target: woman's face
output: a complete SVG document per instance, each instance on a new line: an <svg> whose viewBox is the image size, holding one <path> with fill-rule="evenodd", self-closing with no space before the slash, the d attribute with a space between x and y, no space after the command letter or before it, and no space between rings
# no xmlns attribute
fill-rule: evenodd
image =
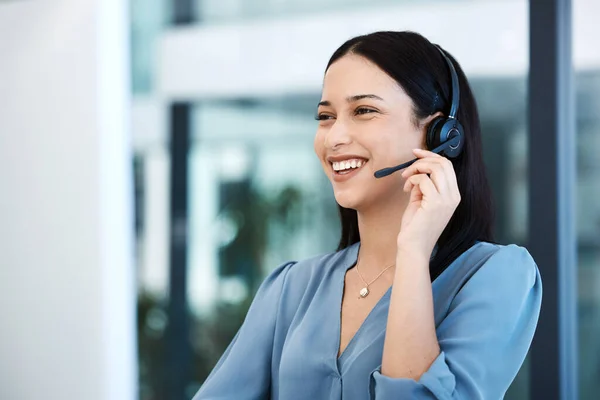
<svg viewBox="0 0 600 400"><path fill-rule="evenodd" d="M378 180L374 176L374 172L380 169L397 165L413 158L412 148L422 148L424 143L424 128L415 126L413 120L413 103L410 98L394 80L367 59L356 55L346 55L332 64L325 75L321 100L317 112L319 123L314 142L314 149L320 160L325 173L331 182L336 200L341 206L359 211L383 201L398 201L404 196L402 189L404 182L399 172Z"/></svg>

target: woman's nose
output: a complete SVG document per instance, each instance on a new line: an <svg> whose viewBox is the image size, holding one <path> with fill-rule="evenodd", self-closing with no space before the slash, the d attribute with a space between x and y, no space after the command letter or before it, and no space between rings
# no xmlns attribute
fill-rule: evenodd
<svg viewBox="0 0 600 400"><path fill-rule="evenodd" d="M334 149L342 145L349 144L351 141L351 137L346 125L338 120L336 120L333 125L328 131L325 136L324 144L326 148Z"/></svg>

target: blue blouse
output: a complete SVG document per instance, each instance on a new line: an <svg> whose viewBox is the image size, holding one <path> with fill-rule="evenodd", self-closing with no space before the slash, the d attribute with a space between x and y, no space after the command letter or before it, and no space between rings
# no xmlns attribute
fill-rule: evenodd
<svg viewBox="0 0 600 400"><path fill-rule="evenodd" d="M297 262L288 262L276 268L262 283L239 330L193 400L300 399L390 400L395 399L501 399L523 363L533 337L541 307L542 285L538 268L526 249L515 245L502 246L485 242L479 242L459 256L432 284L436 333L442 351L419 380L386 377L380 371L392 285L374 307L339 358L341 305L346 271L355 265L360 242L338 252Z"/></svg>

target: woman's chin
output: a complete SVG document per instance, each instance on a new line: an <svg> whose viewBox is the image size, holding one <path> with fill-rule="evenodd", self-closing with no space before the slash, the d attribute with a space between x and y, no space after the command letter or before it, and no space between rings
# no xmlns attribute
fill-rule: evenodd
<svg viewBox="0 0 600 400"><path fill-rule="evenodd" d="M352 191L348 190L334 190L334 196L337 203L342 207L359 211L365 211L372 208L377 205L379 206L386 207L390 204L395 204L402 203L404 198L404 193L400 191L390 191L384 192L377 190L379 188L362 188L365 190L356 190Z"/></svg>
<svg viewBox="0 0 600 400"><path fill-rule="evenodd" d="M358 198L358 196L354 196L346 194L335 194L335 198L337 203L342 207L349 209L354 209L356 210L360 209L364 199Z"/></svg>

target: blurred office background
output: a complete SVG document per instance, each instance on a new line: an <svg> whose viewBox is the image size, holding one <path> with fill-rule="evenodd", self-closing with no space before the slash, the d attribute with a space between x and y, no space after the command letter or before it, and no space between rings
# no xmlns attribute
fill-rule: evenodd
<svg viewBox="0 0 600 400"><path fill-rule="evenodd" d="M193 396L237 331L260 283L273 268L285 261L333 251L339 238L337 212L330 187L313 152L314 118L325 65L332 52L349 37L378 30L414 30L446 48L458 59L471 81L478 102L483 129L485 158L497 205L497 240L527 245L532 235L545 234L528 230L528 145L528 141L529 2L524 0L377 1L329 0L114 0L82 2L63 0L57 2L29 1L0 1L0 223L0 399L185 399ZM580 399L596 399L600 390L600 88L599 1L572 0L572 29L577 157L576 203L577 267L578 390ZM529 357L505 398L536 399L530 392L531 363Z"/></svg>

